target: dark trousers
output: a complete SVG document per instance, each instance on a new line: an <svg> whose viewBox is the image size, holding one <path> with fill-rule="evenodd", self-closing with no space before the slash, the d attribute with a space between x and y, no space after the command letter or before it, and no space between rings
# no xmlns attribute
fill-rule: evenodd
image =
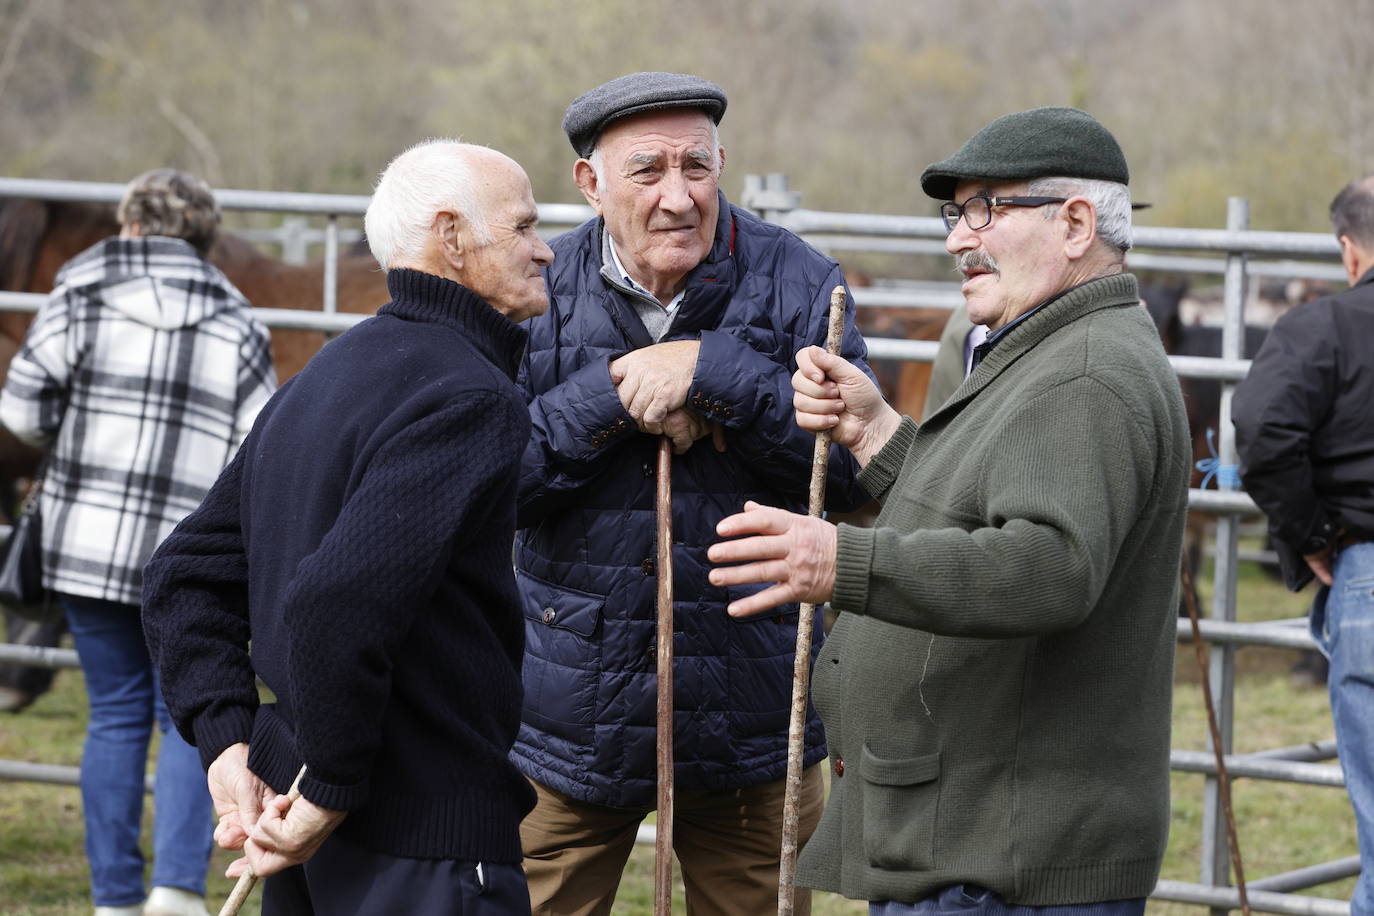
<svg viewBox="0 0 1374 916"><path fill-rule="evenodd" d="M267 878L263 886L262 916L371 916L375 914L405 913L414 916L530 916L530 900L524 874L520 864L497 864L455 860L403 858L373 852L337 836L331 836L308 862Z"/></svg>
<svg viewBox="0 0 1374 916"><path fill-rule="evenodd" d="M962 884L944 888L932 896L911 904L887 901L870 903L870 916L1141 916L1145 909L1145 898L1141 898L1076 905L1046 906L1026 906L1007 903L994 892L975 885Z"/></svg>

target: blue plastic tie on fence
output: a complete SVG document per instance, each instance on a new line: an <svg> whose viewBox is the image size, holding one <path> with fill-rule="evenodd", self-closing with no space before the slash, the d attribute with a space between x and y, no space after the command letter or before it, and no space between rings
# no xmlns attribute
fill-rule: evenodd
<svg viewBox="0 0 1374 916"><path fill-rule="evenodd" d="M1240 485L1239 465L1227 465L1221 463L1214 444L1214 431L1211 427L1206 432L1206 442L1212 457L1198 460L1194 466L1205 475L1200 483L1200 489L1206 489L1211 481L1215 478L1217 485L1217 489L1226 489L1231 490L1238 489Z"/></svg>

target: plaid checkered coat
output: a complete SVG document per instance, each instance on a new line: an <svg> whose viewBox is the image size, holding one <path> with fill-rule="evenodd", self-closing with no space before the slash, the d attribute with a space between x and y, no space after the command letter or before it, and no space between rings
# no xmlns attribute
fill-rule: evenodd
<svg viewBox="0 0 1374 916"><path fill-rule="evenodd" d="M0 391L0 421L22 440L51 451L41 496L45 583L54 591L138 605L143 567L160 541L199 503L248 432L255 416L276 387L268 334L240 292L184 240L153 236L107 239L76 256L59 271L56 287L37 315Z"/></svg>

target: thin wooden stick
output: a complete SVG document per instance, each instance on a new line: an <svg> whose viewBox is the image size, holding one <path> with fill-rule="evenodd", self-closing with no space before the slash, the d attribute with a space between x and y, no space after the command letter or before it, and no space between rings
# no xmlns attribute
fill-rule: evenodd
<svg viewBox="0 0 1374 916"><path fill-rule="evenodd" d="M240 876L230 895L220 910L218 916L236 916L252 891L257 881L257 877L250 864ZM304 764L294 779L287 794L293 802L300 797L299 785L306 771Z"/></svg>
<svg viewBox="0 0 1374 916"><path fill-rule="evenodd" d="M794 910L795 870L798 849L800 793L813 633L814 605L802 603L799 610L788 744L788 760L784 799L780 864L778 910L779 916L792 916ZM816 434L809 494L809 515L819 517L823 510L831 435L827 429ZM846 299L844 286L836 286L831 294L826 350L837 356L841 346Z"/></svg>
<svg viewBox="0 0 1374 916"><path fill-rule="evenodd" d="M665 436L659 441L656 502L657 528L657 763L657 799L655 861L655 916L671 916L673 866L672 855L674 780L673 725L673 607L671 469L672 442Z"/></svg>
<svg viewBox="0 0 1374 916"><path fill-rule="evenodd" d="M1231 863L1235 874L1237 890L1243 916L1251 916L1235 819L1231 799L1229 774L1226 768L1220 731L1217 722L1210 687L1210 681L1204 645L1200 632L1199 618L1187 555L1184 555L1181 566L1181 577L1185 603L1189 614L1205 707L1216 762L1218 783L1229 843Z"/></svg>

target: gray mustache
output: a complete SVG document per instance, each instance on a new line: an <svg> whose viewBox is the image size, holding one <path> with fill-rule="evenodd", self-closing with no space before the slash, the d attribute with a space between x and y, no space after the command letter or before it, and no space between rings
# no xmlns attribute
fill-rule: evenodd
<svg viewBox="0 0 1374 916"><path fill-rule="evenodd" d="M987 272L998 273L999 269L995 259L983 249L979 248L964 252L956 256L956 272L965 273L974 270Z"/></svg>

